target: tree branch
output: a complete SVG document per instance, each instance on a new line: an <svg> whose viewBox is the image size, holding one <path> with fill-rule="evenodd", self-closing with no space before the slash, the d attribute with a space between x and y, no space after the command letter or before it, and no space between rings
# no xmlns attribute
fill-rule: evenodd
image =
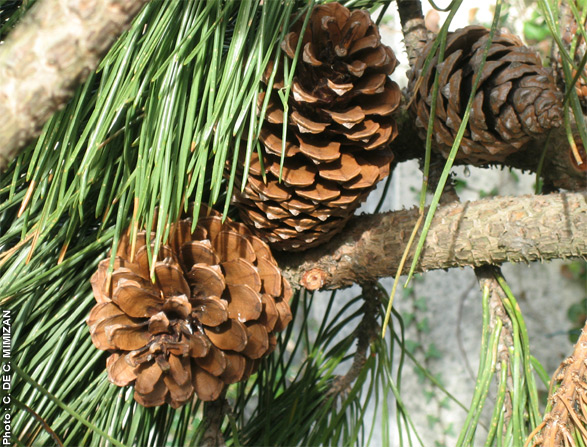
<svg viewBox="0 0 587 447"><path fill-rule="evenodd" d="M200 445L203 447L222 447L226 446L222 432L222 426L225 416L231 410L225 397L226 395L226 386L217 400L205 403L204 417L205 429Z"/></svg>
<svg viewBox="0 0 587 447"><path fill-rule="evenodd" d="M496 277L496 273L502 274L499 267L483 266L475 269L475 274L479 283L480 288L483 292L486 287L489 292L488 303L490 318L488 329L490 333L495 331L498 321L502 323L497 347L496 370L496 376L498 387L502 384L500 374L503 367L507 368L507 378L505 381L505 388L506 390L501 409L504 427L508 427L512 418L513 410L512 394L515 392L512 378L516 371L512 365L513 362L511 353L516 349L514 339L517 336L513 329L515 325L507 311L504 303L508 298L502 287Z"/></svg>
<svg viewBox="0 0 587 447"><path fill-rule="evenodd" d="M416 269L420 272L434 269L543 260L587 256L587 193L558 193L545 196L499 197L464 203L453 203L438 207ZM335 289L395 275L401 257L418 216L418 209L412 209L372 215L355 216L347 225L343 233L324 246L297 254L290 253L275 256L291 285L303 286L311 290L324 288ZM414 247L405 264L411 265Z"/></svg>
<svg viewBox="0 0 587 447"><path fill-rule="evenodd" d="M418 0L397 0L397 6L403 31L405 45L410 67L414 66L415 61L428 40L434 36L426 28L422 11L421 2Z"/></svg>
<svg viewBox="0 0 587 447"><path fill-rule="evenodd" d="M368 359L368 350L371 343L381 329L377 320L377 312L380 305L380 300L381 292L377 287L376 283L362 284L362 291L365 302L363 306L363 316L361 321L356 329L357 348L353 357L353 361L350 367L345 374L337 377L333 382L327 395L341 396L347 393L351 390L352 385L359 376L363 369Z"/></svg>
<svg viewBox="0 0 587 447"><path fill-rule="evenodd" d="M44 124L54 112L63 107L73 95L75 89L96 67L102 57L121 33L125 30L147 0L40 0L25 16L22 21L9 35L0 52L0 172L4 169L23 147L40 133Z"/></svg>
<svg viewBox="0 0 587 447"><path fill-rule="evenodd" d="M585 422L587 414L587 382L586 378L587 370L587 323L586 323L576 344L572 355L563 361L553 376L550 383L549 400L552 404L550 411L546 413L541 424L530 434L523 446L540 447L571 445L576 445L570 441L576 433L584 443L587 439L587 431L585 427ZM529 443L534 439L533 444Z"/></svg>

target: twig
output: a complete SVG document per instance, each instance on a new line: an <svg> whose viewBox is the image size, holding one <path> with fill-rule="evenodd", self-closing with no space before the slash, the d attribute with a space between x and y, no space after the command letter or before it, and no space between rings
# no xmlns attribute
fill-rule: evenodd
<svg viewBox="0 0 587 447"><path fill-rule="evenodd" d="M587 443L587 431L585 427L587 419L587 408L585 404L587 393L587 322L576 344L572 355L563 361L551 380L550 400L553 404L550 412L545 415L543 421L531 434L524 445L528 445L533 440L532 446L553 447L566 445L564 440L570 438L570 434L576 431L584 443Z"/></svg>
<svg viewBox="0 0 587 447"><path fill-rule="evenodd" d="M421 50L433 33L428 32L425 25L421 4L419 0L398 0L397 5L403 32L410 67L413 67L416 59L419 55Z"/></svg>
<svg viewBox="0 0 587 447"><path fill-rule="evenodd" d="M225 398L226 392L226 387L218 399L214 401L205 403L204 418L206 426L203 436L201 444L202 447L222 447L226 446L222 432L222 425L225 415L230 411L230 407Z"/></svg>
<svg viewBox="0 0 587 447"><path fill-rule="evenodd" d="M363 313L363 317L356 330L357 344L357 349L353 358L352 364L347 372L342 376L338 376L333 382L327 394L337 396L346 393L350 388L352 384L358 377L367 361L367 352L372 339L376 338L377 334L379 330L376 318L378 308L380 301L379 297L380 293L376 283L367 283L362 285L363 299L365 300Z"/></svg>
<svg viewBox="0 0 587 447"><path fill-rule="evenodd" d="M475 269L475 273L482 291L486 286L490 292L489 298L490 318L490 331L493 331L498 319L502 322L502 327L499 340L496 365L504 364L508 365L506 388L508 391L505 395L505 399L503 405L504 417L504 427L507 427L512 416L513 410L511 398L512 386L511 374L510 363L511 365L510 350L514 348L513 331L513 323L504 306L503 300L507 298L502 288L496 279L493 274L495 267L481 267Z"/></svg>

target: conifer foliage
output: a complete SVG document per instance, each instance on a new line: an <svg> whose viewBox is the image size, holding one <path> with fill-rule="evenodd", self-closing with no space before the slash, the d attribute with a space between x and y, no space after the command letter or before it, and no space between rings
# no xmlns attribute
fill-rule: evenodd
<svg viewBox="0 0 587 447"><path fill-rule="evenodd" d="M354 297L316 294L299 286L305 264L329 257L330 246L287 258L269 250L302 250L325 242L341 230L364 199L403 157L402 146L410 145L424 169L419 232L373 223L378 216L357 216L347 232L357 253L368 236L402 239L396 248L376 247L388 259L432 228L434 211L439 204L450 166L433 173L423 143L414 132L398 86L389 78L397 65L393 50L382 43L378 25L388 13L406 23L403 13L419 1L349 0L343 5L327 0L149 1L68 103L55 111L36 142L23 149L0 175L0 301L3 327L11 326L9 360L3 359L3 384L9 384L11 442L17 445L235 445L374 445L373 430L382 421L382 445L429 444L418 435L419 415L409 416L403 377L416 373L468 414L458 445L520 445L542 420L534 373L547 376L532 355L521 311L510 290L502 300L507 285L495 268L491 285L483 289L483 331L479 370L471 405L458 401L418 360L407 332L415 327L414 317L390 308L388 331L380 336L390 292L371 277L357 276L361 291ZM498 32L499 7L492 30L473 27L450 34L443 63L434 58L427 73L420 59L412 78L413 115L422 129L434 125L433 147L444 155L457 149L463 163L501 162L562 121L560 97L537 57L514 37ZM0 41L7 39L31 6L47 0L0 0ZM338 248L325 269L336 269L351 258L353 272L369 269L382 258L369 255L359 261ZM584 186L585 165L565 154L564 165L545 160L543 168L564 172L569 164ZM584 39L569 40L579 53L562 58L579 73L584 69ZM569 205L562 216L570 240L581 212ZM465 110L475 70L482 74L472 110ZM471 112L461 149L453 144L461 118ZM485 403L495 406L487 431L478 429ZM435 69L440 81L435 121L430 123ZM576 144L584 155L585 126L576 118ZM424 221L426 189L438 179L439 184ZM50 0L50 4L87 6L102 0ZM564 71L565 92L574 92L568 69ZM500 213L498 202L488 198L486 211ZM573 436L585 433L584 421L577 418ZM319 289L322 276L305 270ZM525 218L514 222L525 230L530 227ZM426 327L446 322L426 319ZM389 212L393 218L416 214ZM491 234L498 230L474 223ZM407 44L410 26L403 27ZM553 204L547 195L539 203ZM455 228L443 220L443 230Z"/></svg>

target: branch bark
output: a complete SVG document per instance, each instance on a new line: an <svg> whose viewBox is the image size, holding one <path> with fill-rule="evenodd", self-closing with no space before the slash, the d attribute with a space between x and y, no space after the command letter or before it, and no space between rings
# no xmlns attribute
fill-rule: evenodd
<svg viewBox="0 0 587 447"><path fill-rule="evenodd" d="M0 52L0 171L4 170L7 165L27 143L40 134L43 125L55 111L63 107L72 96L76 87L94 70L103 56L121 33L125 30L147 0L40 0L26 15L22 21L8 37Z"/></svg>
<svg viewBox="0 0 587 447"><path fill-rule="evenodd" d="M200 446L205 447L225 447L226 445L222 432L222 424L226 415L231 410L225 397L226 395L226 386L218 399L210 402L206 402L204 413L204 422L206 426Z"/></svg>
<svg viewBox="0 0 587 447"><path fill-rule="evenodd" d="M584 422L587 415L587 408L584 404L587 400L587 325L586 323L575 346L573 354L563 361L551 379L549 395L549 401L553 403L550 411L544 417L543 421L529 436L524 446L539 447L572 445L573 434L577 434L585 443L587 439L587 431L584 426ZM534 439L533 444L529 443Z"/></svg>
<svg viewBox="0 0 587 447"><path fill-rule="evenodd" d="M554 194L543 196L501 197L484 199L473 202L447 204L439 207L432 222L417 268L417 272L468 266L478 266L508 262L526 262L574 257L587 258L587 192ZM418 209L412 209L372 215L355 216L347 225L343 233L324 246L301 253L276 256L285 276L291 284L305 287L310 290L339 288L395 275L403 252L418 217ZM414 254L413 246L402 274L406 273Z"/></svg>
<svg viewBox="0 0 587 447"><path fill-rule="evenodd" d="M397 0L397 6L403 31L405 45L410 67L414 66L415 61L419 56L422 49L429 39L433 38L433 34L429 32L426 28L420 0Z"/></svg>

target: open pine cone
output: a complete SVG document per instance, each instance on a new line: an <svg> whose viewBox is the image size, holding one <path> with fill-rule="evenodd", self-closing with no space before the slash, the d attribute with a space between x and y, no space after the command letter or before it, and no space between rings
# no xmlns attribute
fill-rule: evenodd
<svg viewBox="0 0 587 447"><path fill-rule="evenodd" d="M303 37L301 35L302 21L296 23L281 45L289 58L293 59L298 41L302 37L302 47L289 100L288 129L283 170L280 175L280 160L282 149L283 106L277 92L284 87L283 72L277 71L260 137L263 148L263 164L255 152L251 160L249 179L243 193L237 193L235 197L242 219L275 248L283 250L302 250L326 241L339 231L378 181L388 175L393 154L387 146L397 134L397 128L391 114L398 107L401 97L399 87L387 77L395 69L396 59L392 50L381 43L378 29L365 10L350 11L336 2L314 7ZM268 82L275 66L271 62L263 81ZM263 93L259 98L260 106L266 97Z"/></svg>
<svg viewBox="0 0 587 447"><path fill-rule="evenodd" d="M516 36L504 32L494 35L481 76L481 81L475 96L466 130L456 157L472 164L503 161L507 156L524 148L528 142L549 130L561 126L563 115L562 104L552 76L543 66L538 55L524 45ZM485 46L489 37L489 30L479 26L470 26L449 34L443 63L438 64L436 55L432 60L430 70L424 74L420 84L417 83L428 53L434 42L427 43L416 63L409 86L413 99L411 110L416 117L416 123L425 138L429 119L435 73L439 72L439 86L433 136L433 147L447 157L459 128L471 91L474 76L479 70Z"/></svg>
<svg viewBox="0 0 587 447"><path fill-rule="evenodd" d="M172 226L168 245L162 246L158 260L154 265L155 283L150 280L145 232L139 233L136 248L132 253L127 238L120 242L110 282L107 273L110 259L103 260L91 281L97 305L93 308L87 321L94 346L113 352L107 362L109 380L119 386L134 384L136 401L147 407L168 403L175 408L187 402L195 394L202 400L208 401L217 399L225 385L247 379L257 367L261 358L271 352L276 344L275 332L283 330L292 318L288 303L292 293L289 283L283 278L267 245L241 224L227 220L223 225L220 215L210 210L209 215L201 218L192 234L190 219L180 220Z"/></svg>

